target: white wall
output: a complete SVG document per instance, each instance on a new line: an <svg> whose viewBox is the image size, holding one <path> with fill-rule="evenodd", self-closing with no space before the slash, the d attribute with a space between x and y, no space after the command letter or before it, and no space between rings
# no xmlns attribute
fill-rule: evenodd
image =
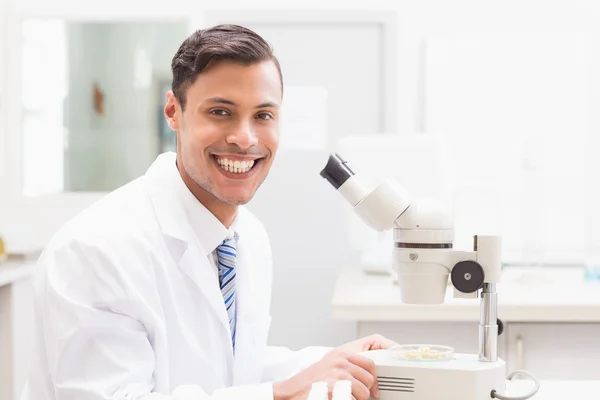
<svg viewBox="0 0 600 400"><path fill-rule="evenodd" d="M579 57L574 46L565 51L565 42L575 35L579 35L588 40L587 55L589 64L578 70L586 77L564 75L551 64L547 69L555 72L555 85L551 79L546 79L546 88L540 85L547 71L541 68L537 76L533 75L530 82L522 81L521 94L518 89L514 91L512 102L502 109L490 111L487 130L496 130L499 137L503 134L499 128L521 129L522 134L527 129L537 138L539 147L555 142L562 143L564 155L556 154L551 159L542 161L551 163L556 170L563 169L565 179L572 166L565 163L566 159L571 158L579 135L583 134L584 144L591 153L598 146L599 115L594 112L599 102L598 72L600 32L597 25L598 7L594 2L522 2L518 4L505 3L496 7L482 4L473 5L468 12L449 19L440 17L445 12L433 14L426 24L421 25L425 37L446 38L456 36L471 37L475 40L484 35L506 36L508 44L511 36L522 32L525 41L536 35L549 35L556 39L555 46L540 41L541 50L531 47L530 54L524 54L523 59L514 59L515 68L533 58L539 53L554 51L558 54L568 54ZM583 193L572 184L578 177L563 182L559 172L550 193L530 193L542 201L544 197L566 197L550 214L541 203L531 203L530 210L544 215L538 226L522 227L523 241L532 241L532 235L527 236L527 230L534 232L540 242L556 242L559 236L577 237L583 242L596 246L600 243L598 210L592 205L597 204L598 182L594 172L598 170L598 161L591 156L582 161L589 163L584 171L588 184ZM479 102L494 108L503 101L511 102L510 97L504 97L501 90L494 90L496 76L490 73L488 86L482 82L491 92L486 97L485 89L473 91L455 92L454 103L447 102L447 106L465 120L463 127L465 131L473 129L473 121L479 122L480 115L469 115L468 109L463 115L461 105ZM559 242L546 252L551 253L553 258L559 258L563 249ZM583 207L587 207L584 219L567 217L575 210L579 211ZM485 93L479 99L460 98L467 93ZM570 107L570 100L582 108L574 111ZM585 235L580 230L584 222L588 222ZM521 67L525 74L529 73L528 66ZM570 98L577 90L582 96ZM560 118L567 115L573 117L571 121ZM548 190L542 183L539 191ZM523 219L531 219L530 215L523 214ZM590 97L584 100L586 88ZM474 107L470 112L476 113L479 107ZM568 60L573 65L580 60ZM452 98L452 94L448 93L443 97ZM526 46L521 46L515 53L521 51ZM486 51L482 51L481 57L486 57ZM554 106L561 103L564 108ZM543 107L550 105L545 111Z"/></svg>
<svg viewBox="0 0 600 400"><path fill-rule="evenodd" d="M1 162L6 160L7 148L7 137L5 128L6 124L6 115L8 98L5 83L7 80L7 45L5 40L0 40L0 235L4 237L7 233L8 229L8 223L6 217L8 211L6 207L8 192L8 175L9 173L6 162ZM0 1L0 38L6 38L8 35L8 6L6 1Z"/></svg>
<svg viewBox="0 0 600 400"><path fill-rule="evenodd" d="M6 150L5 119L6 107L5 105L7 98L4 86L6 71L6 45L5 40L0 40L0 156L4 156ZM7 176L6 163L0 163L0 235L5 235L4 231L5 223L5 216L6 210L1 206L5 203L8 190L6 188ZM8 27L6 19L8 14L7 11L8 8L6 2L0 0L0 38L6 37Z"/></svg>
<svg viewBox="0 0 600 400"><path fill-rule="evenodd" d="M485 32L545 31L549 32L578 31L589 35L591 55L590 109L600 109L600 34L600 7L594 0L584 1L504 1L500 3L460 0L450 2L442 0L380 1L343 1L334 2L312 1L292 1L284 2L260 0L253 2L253 8L266 10L277 9L392 9L398 12L398 124L400 133L422 132L425 120L421 111L426 109L420 72L423 68L421 54L423 44L428 38L459 34L477 34ZM330 331L335 325L322 309L329 307L327 294L311 292L311 281L300 270L286 271L283 263L280 272L298 277L297 284L276 289L274 302L282 309L294 309L298 321L288 326L285 321L274 321L278 341L293 343L295 347L319 340L323 344L333 345L352 336L354 327L350 325L336 328L335 332ZM78 15L86 9L104 16L114 12L138 18L140 8L153 15L171 15L181 9L201 21L200 2L178 0L170 2L168 9L163 10L159 4L139 1L110 1L87 4L70 0L47 2L43 0L25 0L20 2L20 7L41 13L48 10L56 14L60 10L67 10L72 15ZM590 117L590 151L600 147L600 113L591 112ZM43 235L37 235L41 241L63 219L53 213L54 220L42 227ZM306 237L310 238L310 223L294 220L292 215L290 228L305 230ZM247 3L242 1L229 1L218 8L248 9ZM18 233L20 221L4 218L4 229ZM340 252L339 257L346 258L347 254L342 254L345 244L341 236L333 236L335 250ZM589 205L598 204L600 192L597 188L590 187ZM308 197L311 206L317 209L321 206L334 207L336 205L320 203L316 197ZM333 287L336 276L329 275L326 280L320 282L320 287ZM305 187L315 196L325 195L321 189L309 185ZM69 216L74 210L56 207L52 210ZM305 167L300 161L294 175L301 178ZM600 171L600 160L590 163L590 170ZM590 206L590 215L600 220L598 211ZM291 186L287 188L272 188L283 192L296 188ZM309 165L317 165L316 159L309 161ZM315 215L315 218L327 218L327 215ZM311 317L316 314L321 315L318 320ZM323 266L331 260L323 259ZM311 330L311 335L306 335L307 330ZM594 238L600 238L596 231ZM78 208L85 203L77 203ZM338 257L331 253L330 258Z"/></svg>

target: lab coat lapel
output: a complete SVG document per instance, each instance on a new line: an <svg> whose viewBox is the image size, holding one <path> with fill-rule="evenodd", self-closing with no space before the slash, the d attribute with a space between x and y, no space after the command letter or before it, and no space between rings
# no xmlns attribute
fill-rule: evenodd
<svg viewBox="0 0 600 400"><path fill-rule="evenodd" d="M245 244L243 234L238 242L237 254L236 301L238 309L236 333L236 344L234 362L234 377L233 386L259 383L262 376L262 357L264 353L260 340L265 332L266 321L260 318L257 308L260 303L255 282L257 278L252 272L253 263L251 249Z"/></svg>
<svg viewBox="0 0 600 400"><path fill-rule="evenodd" d="M224 301L219 285L218 279L202 248L193 246L184 253L179 263L180 268L189 276L196 286L200 288L220 322L224 330L223 337L231 337L229 323ZM231 357L234 350L231 347Z"/></svg>
<svg viewBox="0 0 600 400"><path fill-rule="evenodd" d="M237 307L236 332L236 344L234 360L233 377L233 386L249 384L248 380L250 380L248 363L251 355L253 344L253 308L251 303L253 299L250 279L248 272L249 263L245 252L244 239L243 234L237 244L236 277L236 303Z"/></svg>
<svg viewBox="0 0 600 400"><path fill-rule="evenodd" d="M189 223L184 209L174 190L169 189L169 177L166 172L166 168L173 168L173 165L160 165L160 157L149 170L147 175L148 179L148 190L159 224L166 239L167 245L171 254L180 267L201 291L223 327L226 333L230 337L230 329L227 314L217 278L206 256L206 252L198 242Z"/></svg>

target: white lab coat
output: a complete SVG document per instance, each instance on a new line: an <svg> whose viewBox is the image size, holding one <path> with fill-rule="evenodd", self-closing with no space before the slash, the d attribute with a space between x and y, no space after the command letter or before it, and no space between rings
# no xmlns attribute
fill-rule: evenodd
<svg viewBox="0 0 600 400"><path fill-rule="evenodd" d="M110 194L83 212L63 227L46 247L36 268L34 282L36 293L33 359L22 400L179 399L272 399L272 382L290 376L321 358L330 349L321 347L309 348L297 352L267 346L267 337L270 326L270 305L272 265L269 241L262 225L245 207L240 207L235 221L239 236L236 289L238 311L235 357L232 351L227 315L215 273L188 220L173 186L179 177L175 169L175 154L167 153L158 157L145 175Z"/></svg>

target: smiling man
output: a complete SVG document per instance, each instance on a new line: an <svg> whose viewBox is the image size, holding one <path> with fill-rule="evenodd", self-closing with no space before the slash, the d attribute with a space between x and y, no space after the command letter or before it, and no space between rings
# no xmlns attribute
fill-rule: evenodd
<svg viewBox="0 0 600 400"><path fill-rule="evenodd" d="M238 43L229 43L240 48L205 49L209 51L187 54L199 46L214 45L205 37L209 35L192 37L180 48L173 61L173 92L169 92L165 114L171 128L177 132L177 162L181 176L196 198L216 216L226 226L230 225L236 213L237 206L248 202L267 175L277 151L279 135L278 126L280 105L282 100L282 82L279 65L265 44L254 49L240 38ZM238 58L230 58L227 53L237 49Z"/></svg>
<svg viewBox="0 0 600 400"><path fill-rule="evenodd" d="M270 320L272 261L268 237L262 224L245 207L267 176L277 151L279 135L279 114L283 93L281 69L268 44L257 34L243 27L228 25L198 31L185 40L172 60L173 83L163 114L177 135L177 152L161 154L145 174L97 202L68 222L48 243L35 270L35 339L31 369L22 400L275 399L306 399L313 382L326 381L351 380L353 396L360 400L379 396L374 364L359 352L391 346L392 342L380 336L362 338L334 349L314 347L296 351L266 345Z"/></svg>

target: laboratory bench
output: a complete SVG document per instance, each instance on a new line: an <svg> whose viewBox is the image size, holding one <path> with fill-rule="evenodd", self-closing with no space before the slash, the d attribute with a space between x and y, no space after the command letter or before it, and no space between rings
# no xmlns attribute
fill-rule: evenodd
<svg viewBox="0 0 600 400"><path fill-rule="evenodd" d="M503 324L503 331L499 338L499 356L506 361L508 372L524 368L543 380L600 380L600 281L584 281L582 269L549 267L529 268L508 267L503 270L501 281L497 286L498 298L498 315ZM336 283L332 304L333 319L356 322L356 337L378 333L401 343L436 344L452 346L456 352L478 353L480 308L479 299L453 299L453 288L449 285L444 304L436 305L410 305L401 303L398 285L390 275L368 274L358 267L347 269L341 272Z"/></svg>

